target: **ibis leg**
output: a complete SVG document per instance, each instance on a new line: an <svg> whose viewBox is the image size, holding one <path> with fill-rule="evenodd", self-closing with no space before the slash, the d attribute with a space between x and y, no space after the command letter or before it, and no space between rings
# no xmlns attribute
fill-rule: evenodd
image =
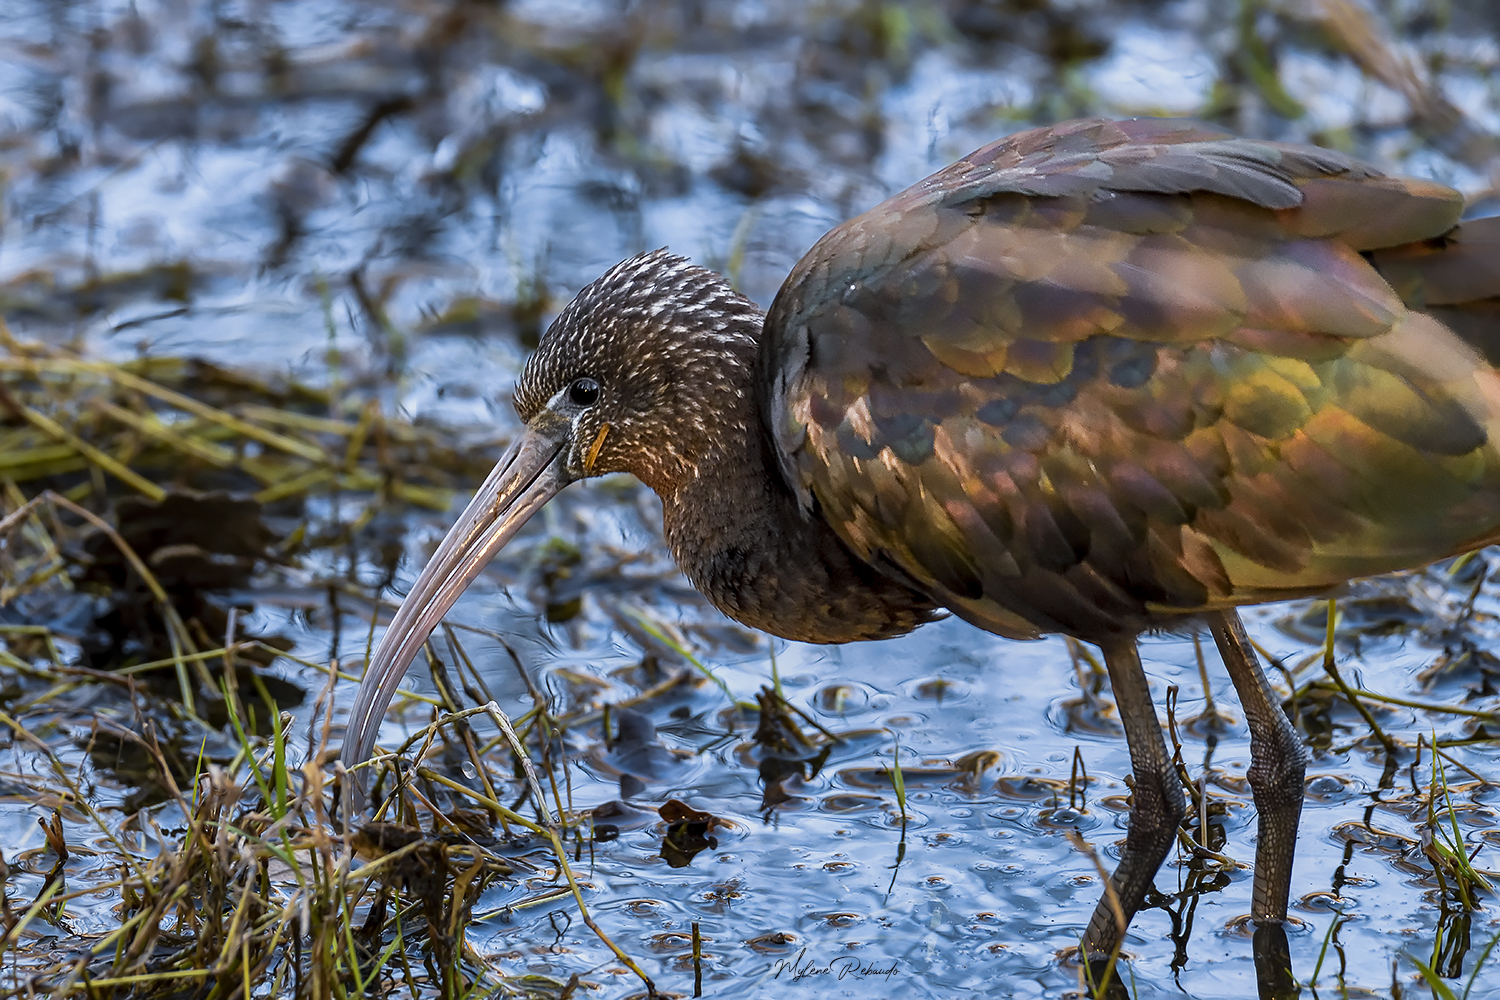
<svg viewBox="0 0 1500 1000"><path fill-rule="evenodd" d="M1238 614L1232 610L1207 616L1215 640L1243 706L1250 732L1252 764L1247 775L1259 817L1251 917L1259 924L1280 924L1286 917L1297 829L1303 800L1307 757L1303 743L1287 718L1258 661Z"/></svg>
<svg viewBox="0 0 1500 1000"><path fill-rule="evenodd" d="M1110 888L1096 908L1083 940L1084 954L1091 958L1109 955L1122 937L1134 913L1141 907L1158 870L1175 841L1176 832L1186 808L1181 782L1173 769L1134 639L1102 645L1117 709L1126 733L1134 779L1129 827L1121 859L1109 882ZM1117 919L1116 906L1124 921Z"/></svg>

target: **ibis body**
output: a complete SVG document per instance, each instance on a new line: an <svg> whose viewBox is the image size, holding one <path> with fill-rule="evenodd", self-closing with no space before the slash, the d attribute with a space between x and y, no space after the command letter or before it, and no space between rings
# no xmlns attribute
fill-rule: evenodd
<svg viewBox="0 0 1500 1000"><path fill-rule="evenodd" d="M1305 766L1304 750L1257 662L1234 609L1244 604L1334 592L1350 579L1418 566L1493 541L1500 533L1500 381L1490 363L1500 347L1500 229L1492 219L1460 223L1463 197L1440 184L1389 175L1332 150L1240 138L1189 120L1088 120L1021 132L984 147L825 235L798 264L765 315L719 276L660 250L615 265L564 308L525 367L514 401L526 426L432 558L380 641L352 710L344 762L363 763L400 675L455 598L528 517L570 481L629 471L661 495L667 541L686 576L727 616L776 636L823 644L899 636L945 611L996 634L1021 640L1061 632L1102 647L1136 775L1129 832L1111 886L1083 936L1091 955L1114 950L1170 848L1185 807L1135 647L1142 631L1210 629L1249 720L1259 832L1251 916L1268 929L1285 919Z"/></svg>

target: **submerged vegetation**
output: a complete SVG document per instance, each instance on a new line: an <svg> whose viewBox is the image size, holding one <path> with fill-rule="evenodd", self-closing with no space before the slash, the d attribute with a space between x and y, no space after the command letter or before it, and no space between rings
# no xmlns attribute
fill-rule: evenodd
<svg viewBox="0 0 1500 1000"><path fill-rule="evenodd" d="M893 646L824 650L764 643L706 609L665 560L653 500L630 483L604 482L551 507L428 646L368 780L389 802L374 823L348 817L336 756L351 678L452 505L476 486L514 427L506 398L519 363L568 293L620 256L663 243L721 269L761 302L823 229L969 149L1025 123L1085 114L1196 114L1257 135L1315 141L1462 187L1477 212L1500 204L1500 19L1483 0L1154 2L1088 0L467 2L71 3L20 0L0 32L0 996L193 997L829 995L827 981L794 973L849 956L874 972L849 995L1062 994L1088 986L1068 957L1119 839L1129 770L1103 671L1088 647L1062 641L1020 646L936 624ZM1251 962L1245 878L1252 851L1245 730L1217 666L1184 638L1146 647L1191 807L1161 894L1097 989L1149 997L1270 995L1499 997L1500 605L1488 551L1320 601L1266 609L1251 627L1312 750L1287 968Z"/></svg>

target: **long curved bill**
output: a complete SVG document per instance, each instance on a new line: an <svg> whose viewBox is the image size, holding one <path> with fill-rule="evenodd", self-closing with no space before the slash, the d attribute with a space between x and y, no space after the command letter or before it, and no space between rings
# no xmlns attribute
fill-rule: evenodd
<svg viewBox="0 0 1500 1000"><path fill-rule="evenodd" d="M372 656L353 705L341 757L347 769L370 758L383 716L406 669L441 619L476 576L536 511L573 480L565 469L570 428L565 420L543 420L528 428L511 444L439 547L400 606ZM363 808L363 779L357 776L350 791L355 812Z"/></svg>

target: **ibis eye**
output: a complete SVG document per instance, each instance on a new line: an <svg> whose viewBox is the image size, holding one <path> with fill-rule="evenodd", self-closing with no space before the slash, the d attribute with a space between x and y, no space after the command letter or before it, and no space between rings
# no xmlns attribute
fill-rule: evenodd
<svg viewBox="0 0 1500 1000"><path fill-rule="evenodd" d="M596 381L590 378L584 377L574 381L569 388L569 400L575 405L587 407L597 402L600 391L600 386Z"/></svg>

